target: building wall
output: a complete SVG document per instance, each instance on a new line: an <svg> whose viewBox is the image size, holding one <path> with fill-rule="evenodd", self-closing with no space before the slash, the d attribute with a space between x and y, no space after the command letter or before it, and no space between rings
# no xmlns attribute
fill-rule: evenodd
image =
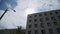
<svg viewBox="0 0 60 34"><path fill-rule="evenodd" d="M26 27L26 34L28 34L29 31L29 34L31 33L31 34L60 34L60 10L52 10L53 11L41 12L41 13L29 14L27 19L27 25L26 25L27 27ZM58 32L57 31L58 30ZM59 32L59 33L58 33Z"/></svg>
<svg viewBox="0 0 60 34"><path fill-rule="evenodd" d="M0 34L25 34L25 29L2 29L4 30L0 30Z"/></svg>
<svg viewBox="0 0 60 34"><path fill-rule="evenodd" d="M22 29L23 34L25 34L26 30L27 29Z"/></svg>
<svg viewBox="0 0 60 34"><path fill-rule="evenodd" d="M2 29L4 30L0 30L0 34L16 34L16 29Z"/></svg>

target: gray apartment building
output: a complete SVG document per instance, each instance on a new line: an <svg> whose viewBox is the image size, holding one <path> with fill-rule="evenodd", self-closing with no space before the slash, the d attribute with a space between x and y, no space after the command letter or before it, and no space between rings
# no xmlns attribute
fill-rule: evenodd
<svg viewBox="0 0 60 34"><path fill-rule="evenodd" d="M10 29L0 29L0 34L25 34L25 29L21 29L19 26L18 28Z"/></svg>
<svg viewBox="0 0 60 34"><path fill-rule="evenodd" d="M27 34L60 34L60 10L52 10L50 11L41 12L39 13L29 14L27 18L26 33Z"/></svg>
<svg viewBox="0 0 60 34"><path fill-rule="evenodd" d="M1 31L0 29L0 34L16 34L16 29L2 29Z"/></svg>

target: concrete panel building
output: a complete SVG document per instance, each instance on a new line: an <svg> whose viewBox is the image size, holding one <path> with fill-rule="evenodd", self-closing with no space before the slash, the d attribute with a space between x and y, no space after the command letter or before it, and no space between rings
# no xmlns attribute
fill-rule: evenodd
<svg viewBox="0 0 60 34"><path fill-rule="evenodd" d="M41 12L39 13L29 14L27 18L26 33L27 34L60 34L60 10L52 10L50 11Z"/></svg>
<svg viewBox="0 0 60 34"><path fill-rule="evenodd" d="M2 29L4 30L0 30L0 34L16 34L16 30L18 29Z"/></svg>
<svg viewBox="0 0 60 34"><path fill-rule="evenodd" d="M21 29L19 26L18 28L10 29L0 29L0 34L25 34L25 29Z"/></svg>

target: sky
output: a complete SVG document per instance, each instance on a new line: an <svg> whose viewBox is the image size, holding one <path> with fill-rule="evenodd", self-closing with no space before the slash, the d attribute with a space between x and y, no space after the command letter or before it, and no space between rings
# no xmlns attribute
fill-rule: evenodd
<svg viewBox="0 0 60 34"><path fill-rule="evenodd" d="M0 19L0 29L6 29L13 28L17 28L17 26L23 26L21 27L25 29L26 28L27 20L27 15L29 14L42 12L51 10L60 9L60 0L0 0L0 16L3 14L5 9L9 9L9 10L4 16L2 19L1 21ZM14 12L10 9L8 8L11 8L15 10L17 11L15 12Z"/></svg>

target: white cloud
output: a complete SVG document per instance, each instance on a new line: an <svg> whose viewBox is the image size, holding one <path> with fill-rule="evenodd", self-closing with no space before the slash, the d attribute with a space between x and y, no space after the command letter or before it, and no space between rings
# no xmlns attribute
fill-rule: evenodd
<svg viewBox="0 0 60 34"><path fill-rule="evenodd" d="M28 12L29 13L31 12L32 13L31 10L29 8L31 8L33 10L34 9L34 12L33 12L34 13L34 12L38 12L37 8L40 8L40 6L43 11L46 11L46 10L54 10L54 9L59 9L59 5L60 3L58 3L58 0L18 0L18 6L16 8L17 9L17 12L20 12L18 13L20 15L20 20L23 20L19 22L22 22L23 26L27 26L25 25L26 24L26 18L24 14L25 14L25 11L26 13ZM22 16L23 18L21 18ZM26 11L28 11L26 12ZM28 9L28 10L27 10ZM41 11L41 10L40 10ZM20 14L19 13L20 13ZM25 19L25 20L24 20Z"/></svg>
<svg viewBox="0 0 60 34"><path fill-rule="evenodd" d="M1 21L2 26L5 26L5 28L10 28L11 27L12 28L12 27L20 26L20 25L23 26L23 28L26 28L26 21L27 21L27 17L26 17L26 14L28 14L29 12L34 13L34 12L46 11L46 10L60 9L59 5L60 6L60 3L58 3L58 0L18 0L17 2L18 2L18 4L15 9L17 12L15 13L13 11L7 12L7 14L6 13L2 20ZM39 11L37 9L39 9ZM33 12L31 12L32 10ZM27 9L29 9L27 10ZM29 8L30 8L30 9ZM30 10L31 9L31 10ZM27 12L26 11L27 11Z"/></svg>
<svg viewBox="0 0 60 34"><path fill-rule="evenodd" d="M58 0L41 0L43 1L40 0L39 3L39 6L38 6L40 10L38 11L45 11L49 10L60 9L60 5L59 7L60 3L59 4ZM43 4L40 5L41 2Z"/></svg>

